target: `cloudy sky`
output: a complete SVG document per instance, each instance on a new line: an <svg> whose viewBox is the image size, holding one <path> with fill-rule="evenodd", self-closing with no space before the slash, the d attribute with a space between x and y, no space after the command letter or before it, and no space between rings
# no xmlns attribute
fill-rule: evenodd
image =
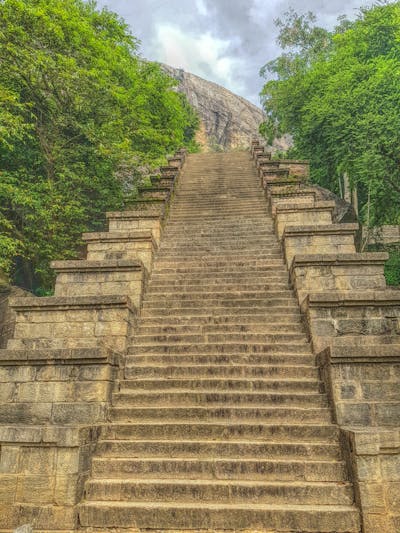
<svg viewBox="0 0 400 533"><path fill-rule="evenodd" d="M346 14L351 18L356 17L359 6L371 4L371 0L158 0L98 0L98 6L105 6L121 15L131 26L133 34L141 40L141 54L148 59L163 62L175 67L181 68L222 85L234 92L249 99L254 103L259 104L259 94L262 84L259 74L260 67L280 53L276 43L276 34L273 21L292 6L299 14L311 10L318 16L318 22L325 27L333 27L339 15Z"/></svg>

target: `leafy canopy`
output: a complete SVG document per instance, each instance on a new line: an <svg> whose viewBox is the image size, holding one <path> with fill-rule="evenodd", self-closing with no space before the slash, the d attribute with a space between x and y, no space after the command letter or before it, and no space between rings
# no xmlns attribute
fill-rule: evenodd
<svg viewBox="0 0 400 533"><path fill-rule="evenodd" d="M199 120L184 98L173 90L175 82L161 71L158 65L139 59L137 39L131 35L126 24L115 14L106 10L98 11L95 2L78 0L0 0L0 268L29 288L51 287L52 278L49 266L50 259L74 257L81 232L100 227L102 214L108 209L120 208L123 200L123 184L121 177L129 168L134 176L135 170L145 165L156 166L167 154L182 146L192 146Z"/></svg>
<svg viewBox="0 0 400 533"><path fill-rule="evenodd" d="M311 159L312 175L314 181L336 192L340 192L342 175L349 175L352 187L357 189L361 207L361 217L368 226L400 222L400 3L382 3L367 9L361 9L357 21L351 22L342 17L332 33L315 25L315 17L311 13L300 15L290 11L284 20L275 21L280 30L279 42L285 51L280 57L264 66L260 73L266 77L272 74L274 78L265 84L261 94L267 117L261 132L268 138L285 133L292 134L294 141L294 155Z"/></svg>

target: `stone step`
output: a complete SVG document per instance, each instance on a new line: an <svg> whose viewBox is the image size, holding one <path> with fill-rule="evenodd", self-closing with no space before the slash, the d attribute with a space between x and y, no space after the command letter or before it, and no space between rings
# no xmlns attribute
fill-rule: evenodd
<svg viewBox="0 0 400 533"><path fill-rule="evenodd" d="M239 237L241 233L247 232L251 235L256 235L260 233L264 235L275 236L273 218L268 212L260 216L258 214L255 221L247 212L247 216L230 215L223 218L217 226L214 225L207 221L193 217L184 224L180 221L173 222L170 218L166 227L167 235L170 236L173 234L180 238L185 237L185 231L192 230L196 230L194 236L202 234L211 234L214 229L217 238L221 236L235 238Z"/></svg>
<svg viewBox="0 0 400 533"><path fill-rule="evenodd" d="M306 406L306 407L291 406L285 407L278 406L274 407L236 406L225 405L222 407L202 406L196 405L197 406L150 407L144 406L134 407L118 406L110 408L110 416L114 422L133 422L142 420L185 421L206 421L211 422L218 419L233 421L249 421L268 422L284 420L287 422L322 422L329 423L331 420L331 412L329 408L315 407Z"/></svg>
<svg viewBox="0 0 400 533"><path fill-rule="evenodd" d="M175 343L168 344L164 343L158 343L150 344L140 343L135 338L135 343L128 347L128 355L157 355L168 354L173 355L184 354L188 355L223 354L230 356L237 354L278 354L289 355L293 354L297 356L302 355L308 356L310 361L312 360L310 345L304 341L303 343L275 342L268 343L262 342L249 344L237 342L212 342L206 343L194 342L193 344Z"/></svg>
<svg viewBox="0 0 400 533"><path fill-rule="evenodd" d="M314 358L310 353L305 355L288 355L287 353L259 354L205 354L193 353L195 354L153 355L128 355L126 358L126 368L137 365L144 366L150 366L154 365L159 366L192 365L227 365L238 364L261 365L269 364L274 365L292 365L313 364Z"/></svg>
<svg viewBox="0 0 400 533"><path fill-rule="evenodd" d="M227 216L233 216L236 209L238 214L244 217L249 214L249 210L254 209L254 214L252 211L252 216L258 217L269 216L267 212L267 203L263 195L261 190L255 194L245 195L246 193L238 191L235 193L238 195L243 195L243 199L232 198L217 200L209 196L200 201L193 197L193 193L187 194L183 194L178 192L175 198L176 201L172 204L171 211L172 216L176 213L182 213L190 217L198 223L202 221L202 217L197 217L197 212L202 213L206 216L209 214L223 218L222 210L226 211Z"/></svg>
<svg viewBox="0 0 400 533"><path fill-rule="evenodd" d="M171 309L179 309L192 310L197 309L201 310L207 307L215 311L222 310L228 310L233 309L237 311L250 307L254 310L263 310L273 312L274 308L290 310L297 310L297 305L293 298L269 298L266 296L263 298L242 298L225 295L224 298L195 298L188 300L177 298L170 299L158 297L145 298L144 303L145 310L158 309L166 310Z"/></svg>
<svg viewBox="0 0 400 533"><path fill-rule="evenodd" d="M185 480L179 479L175 480L141 479L127 479L93 480L86 484L85 491L87 501L144 502L148 501L169 502L178 502L225 503L242 503L247 500L253 504L285 504L289 498L301 505L315 504L322 505L338 505L342 504L351 505L353 501L351 485L347 483L340 484L332 482L285 482L231 481Z"/></svg>
<svg viewBox="0 0 400 533"><path fill-rule="evenodd" d="M240 257L245 256L251 259L261 258L276 259L278 255L282 253L279 244L266 241L265 243L253 244L249 243L244 239L242 243L226 243L219 245L211 245L209 241L182 244L173 248L161 247L157 253L157 258L165 258L169 256L173 256L177 259L182 260L200 257L206 254L216 258L223 257L231 258L232 257Z"/></svg>
<svg viewBox="0 0 400 533"><path fill-rule="evenodd" d="M146 440L142 441L114 440L103 440L98 443L96 451L99 456L128 457L137 457L149 455L153 457L178 457L195 458L199 457L212 458L263 458L268 457L305 458L317 460L329 459L338 460L342 459L339 445L328 443L278 442L226 441L193 441L180 439L168 441L162 440L158 441Z"/></svg>
<svg viewBox="0 0 400 533"><path fill-rule="evenodd" d="M182 245L188 245L205 242L215 246L222 245L229 245L233 246L247 242L256 246L261 242L278 244L278 240L272 229L272 224L270 228L266 227L261 229L242 228L244 229L236 228L238 233L229 233L228 231L220 233L220 228L216 228L213 234L211 229L205 228L199 231L194 235L189 236L189 229L186 233L182 231L173 235L174 239L166 239L172 231L172 227L167 226L163 235L164 238L161 245L162 248L166 247L173 249Z"/></svg>
<svg viewBox="0 0 400 533"><path fill-rule="evenodd" d="M219 305L208 311L207 306L188 306L168 307L162 304L158 307L151 307L143 308L141 312L142 317L147 317L156 318L163 317L167 324L170 319L177 318L204 316L219 318L224 317L245 317L251 314L252 309L259 315L263 314L267 323L270 316L277 319L277 321L281 321L281 317L287 312L296 316L299 314L294 307L284 306L265 306L257 305L251 306L251 301L246 307L229 305L229 306Z"/></svg>
<svg viewBox="0 0 400 533"><path fill-rule="evenodd" d="M129 355L127 361L127 366L125 370L125 376L127 379L151 377L156 378L196 378L200 377L205 378L209 377L230 378L260 378L264 377L277 379L296 378L301 378L318 379L318 369L310 365L290 365L286 366L282 365L277 366L271 365L213 365L195 365L185 366L181 365L177 366L159 366L153 365L141 366L139 365L129 366ZM134 365L134 358L132 362Z"/></svg>
<svg viewBox="0 0 400 533"><path fill-rule="evenodd" d="M280 319L286 312L295 317L299 316L299 312L291 302L287 302L286 305L276 304L272 305L268 301L263 304L256 301L246 301L246 305L242 302L238 301L225 302L221 300L217 302L208 300L202 306L200 301L194 302L165 302L161 301L150 305L145 305L141 312L142 317L149 317L154 318L163 317L169 324L168 320L177 317L185 318L186 317L207 316L211 318L232 317L243 317L244 320L250 314L252 309L259 316L263 316L265 321L268 322L270 316L279 323ZM169 307L172 303L175 307Z"/></svg>
<svg viewBox="0 0 400 533"><path fill-rule="evenodd" d="M199 268L195 269L185 269L184 267L168 268L163 268L158 270L153 268L150 284L157 282L174 282L175 284L186 283L199 283L203 284L205 282L214 284L238 283L242 283L247 280L255 282L265 282L271 284L284 281L285 283L289 283L289 275L285 268L279 265L272 267L262 267L248 268L245 270L239 268L226 270L216 269L215 268L207 270Z"/></svg>
<svg viewBox="0 0 400 533"><path fill-rule="evenodd" d="M275 306L273 310L255 309L252 306L236 308L232 307L228 309L221 307L213 309L209 309L205 308L201 309L169 308L167 315L164 307L159 309L151 308L141 310L141 323L150 324L149 320L155 320L157 324L161 323L166 324L179 324L191 322L200 323L205 320L207 323L218 324L230 324L235 323L239 320L246 324L257 322L263 320L271 324L278 322L285 322L285 318L290 325L293 321L300 322L300 311L295 309L290 309L286 306Z"/></svg>
<svg viewBox="0 0 400 533"><path fill-rule="evenodd" d="M185 260L192 261L199 256L203 256L206 252L213 258L217 259L224 258L230 259L234 257L242 259L242 255L250 260L261 259L275 259L282 254L280 245L276 242L274 244L266 243L264 247L262 242L259 246L255 245L251 246L243 240L242 246L235 245L235 246L227 244L224 247L211 245L207 242L203 246L197 243L187 244L178 248L170 249L163 247L158 250L157 255L157 259L166 258L170 256L174 257L178 260Z"/></svg>
<svg viewBox="0 0 400 533"><path fill-rule="evenodd" d="M181 334L196 334L219 333L256 333L271 334L284 333L290 330L291 333L299 334L304 332L303 326L299 324L290 324L290 328L287 323L279 324L266 324L262 322L251 324L244 324L238 323L230 325L224 324L210 325L192 324L188 323L163 325L162 324L150 326L147 322L142 321L142 325L139 327L137 335Z"/></svg>
<svg viewBox="0 0 400 533"><path fill-rule="evenodd" d="M193 275L198 273L208 275L208 277L213 277L214 273L227 274L227 273L260 272L264 273L271 272L281 273L286 270L286 267L280 259L273 259L269 260L263 259L253 259L247 261L240 259L230 261L226 260L203 260L179 262L156 259L157 261L153 268L154 274L162 274L170 272L179 273L189 273Z"/></svg>
<svg viewBox="0 0 400 533"><path fill-rule="evenodd" d="M202 291L195 289L191 291L187 290L183 291L178 288L175 290L157 290L150 285L146 293L145 302L169 300L167 301L193 301L199 299L208 301L210 299L214 300L219 299L253 298L260 299L258 298L268 297L268 299L287 300L291 300L295 302L293 292L290 288L278 290L251 290L247 287L243 287L238 289L222 290L218 287L215 287L214 290Z"/></svg>
<svg viewBox="0 0 400 533"><path fill-rule="evenodd" d="M224 479L276 481L334 481L341 482L346 481L346 473L344 465L341 461L329 460L325 461L305 460L301 458L297 460L276 459L272 460L264 459L214 459L210 460L206 458L162 458L156 457L134 458L93 457L92 466L92 477L105 479L117 476L123 477L136 476L156 477L160 479L173 479L177 476L188 476L193 479Z"/></svg>
<svg viewBox="0 0 400 533"><path fill-rule="evenodd" d="M181 529L187 531L197 528L202 531L228 530L237 531L242 530L264 532L282 532L287 531L317 533L359 533L360 529L359 511L355 507L342 505L308 505L284 504L280 505L252 504L210 504L197 502L193 504L155 502L86 502L80 505L79 516L80 526L93 528L120 527L125 531L127 527L150 529L176 532ZM268 529L264 528L268 523Z"/></svg>
<svg viewBox="0 0 400 533"><path fill-rule="evenodd" d="M205 238L211 240L213 230L216 241L224 241L228 239L236 239L240 240L247 236L253 239L257 234L267 238L273 242L278 242L274 230L272 219L264 216L262 220L249 224L241 219L235 218L231 218L225 221L219 221L218 224L203 222L200 226L194 220L180 221L174 222L168 221L168 225L165 230L163 243L172 242L173 239L185 240L189 237L196 238Z"/></svg>
<svg viewBox="0 0 400 533"><path fill-rule="evenodd" d="M212 283L206 279L201 280L192 280L186 281L182 280L176 281L166 281L152 280L148 285L147 290L147 294L167 293L171 292L183 294L188 293L210 293L214 291L222 292L226 293L243 291L243 282L229 283L216 280ZM269 295L274 291L282 293L288 293L292 296L293 292L289 285L288 281L284 282L264 283L248 283L245 287L246 291L263 293L268 292Z"/></svg>
<svg viewBox="0 0 400 533"><path fill-rule="evenodd" d="M316 378L288 378L283 379L236 379L202 378L164 379L160 378L154 379L143 379L123 380L120 382L121 390L126 392L131 391L151 391L162 390L166 392L188 391L210 392L231 393L232 391L239 392L262 392L274 393L289 392L294 393L298 392L307 393L311 393L324 392L324 384Z"/></svg>
<svg viewBox="0 0 400 533"><path fill-rule="evenodd" d="M179 266L183 263L185 267L192 266L196 267L200 264L204 267L237 265L246 270L246 265L251 266L255 265L262 266L278 266L283 267L283 262L282 255L277 253L270 254L266 253L258 253L250 254L245 251L242 253L231 253L209 254L204 255L201 251L198 256L194 255L182 256L181 258L174 254L168 255L160 253L157 254L157 266L161 267L166 266L170 263L173 266Z"/></svg>
<svg viewBox="0 0 400 533"><path fill-rule="evenodd" d="M251 209L252 213L256 212L264 213L267 205L265 199L262 195L245 195L242 192L242 198L212 199L201 201L191 199L187 195L183 196L178 194L176 197L176 201L171 210L171 216L178 214L184 214L200 216L204 213L213 213L218 214L218 210L222 208L226 210L228 213L241 212L246 213ZM188 207L188 202L190 203Z"/></svg>
<svg viewBox="0 0 400 533"><path fill-rule="evenodd" d="M140 327L154 327L158 326L165 327L190 326L201 326L213 328L222 328L226 325L228 331L233 328L246 328L261 327L263 332L267 332L268 328L277 326L285 328L285 332L290 327L297 327L302 324L300 312L298 310L292 312L276 313L268 315L264 314L256 314L218 315L210 315L210 312L201 315L187 316L164 314L160 316L151 315L146 317L142 315L140 322Z"/></svg>
<svg viewBox="0 0 400 533"><path fill-rule="evenodd" d="M228 342L228 343L237 342L278 343L298 343L307 344L308 342L304 333L300 332L296 332L289 330L281 333L277 332L242 332L238 331L226 332L217 332L203 331L198 333L194 332L184 333L168 333L164 334L159 331L152 334L147 334L140 330L135 336L137 344L164 344L187 343L194 343L198 344Z"/></svg>
<svg viewBox="0 0 400 533"><path fill-rule="evenodd" d="M241 391L235 392L231 392L199 391L195 392L189 390L172 392L163 390L155 390L146 392L142 392L127 390L123 390L113 394L113 406L139 406L143 405L153 406L158 405L162 406L211 405L229 404L230 405L252 406L254 405L262 407L269 405L303 407L301 406L327 407L327 399L325 395L317 392L313 393L309 391L301 393L283 393L245 392Z"/></svg>
<svg viewBox="0 0 400 533"><path fill-rule="evenodd" d="M274 289L278 290L290 288L289 283L288 274L285 272L276 273L272 272L265 274L257 271L248 273L232 272L230 274L224 273L215 273L211 276L207 277L206 272L202 273L193 274L189 272L185 273L177 273L171 272L159 274L154 272L148 286L157 288L160 287L166 287L172 289L179 288L183 291L192 287L202 290L208 287L212 290L219 288L223 291L237 286L244 287L244 283L248 282L249 290L256 290L263 288L262 290L267 290Z"/></svg>
<svg viewBox="0 0 400 533"><path fill-rule="evenodd" d="M260 219L264 219L269 218L267 202L261 198L261 199L238 202L229 201L216 203L208 205L204 204L197 204L193 203L189 208L182 206L175 205L171 210L169 219L173 223L182 218L195 221L197 224L200 220L204 222L212 218L217 218L223 221L230 217L235 218L248 216L250 210L252 213L252 218L256 217Z"/></svg>
<svg viewBox="0 0 400 533"><path fill-rule="evenodd" d="M241 342L264 343L272 344L279 343L295 343L308 344L305 334L289 332L281 333L246 333L240 332L236 333L230 332L230 333L176 334L164 334L146 335L142 333L135 334L135 344L141 345L144 344L158 345L173 344L195 344L200 347L204 344L213 343L232 343Z"/></svg>
<svg viewBox="0 0 400 533"><path fill-rule="evenodd" d="M271 441L276 443L283 440L285 442L322 443L337 444L339 435L337 426L325 423L311 424L313 423L289 424L284 421L277 423L258 423L233 421L225 422L221 421L197 422L170 421L159 422L152 420L151 422L121 423L114 423L104 427L102 437L108 439L127 440L145 439L154 440L175 440L180 439L201 441L206 440L240 441L244 440L261 441Z"/></svg>
<svg viewBox="0 0 400 533"><path fill-rule="evenodd" d="M252 251L244 248L242 250L228 251L221 250L215 251L206 249L202 250L189 251L186 253L184 249L178 252L160 251L157 255L157 263L162 264L165 262L172 262L176 265L179 264L196 263L201 262L202 265L205 261L209 264L213 262L224 262L229 263L232 261L248 260L250 264L255 261L271 261L271 265L276 261L282 262L282 255L280 249L272 249L267 246L265 250Z"/></svg>
<svg viewBox="0 0 400 533"><path fill-rule="evenodd" d="M158 253L181 253L186 250L189 252L190 250L195 251L202 252L206 251L222 253L222 252L245 251L252 253L255 251L262 250L276 253L281 251L280 244L275 240L270 239L267 237L262 238L257 242L252 242L245 236L243 236L242 240L232 242L222 239L218 242L212 242L210 238L199 238L190 240L189 238L185 241L177 242L172 246L162 245L159 249Z"/></svg>

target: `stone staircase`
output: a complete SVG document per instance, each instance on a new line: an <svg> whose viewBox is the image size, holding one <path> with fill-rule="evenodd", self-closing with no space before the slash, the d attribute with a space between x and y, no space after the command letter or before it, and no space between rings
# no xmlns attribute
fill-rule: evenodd
<svg viewBox="0 0 400 533"><path fill-rule="evenodd" d="M301 321L298 303L288 283L288 274L261 187L248 152L224 154L201 154L188 157L153 266L142 308L138 328L129 345L124 378L113 398L110 419L98 444L79 517L82 529L105 531L119 529L128 531L235 530L282 532L360 532L359 514L339 444L339 429L332 421L327 398Z"/></svg>

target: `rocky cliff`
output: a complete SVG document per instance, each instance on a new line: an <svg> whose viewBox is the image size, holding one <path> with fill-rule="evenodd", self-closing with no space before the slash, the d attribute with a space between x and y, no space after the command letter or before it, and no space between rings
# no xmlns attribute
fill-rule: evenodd
<svg viewBox="0 0 400 533"><path fill-rule="evenodd" d="M214 83L203 79L193 74L166 65L162 65L167 73L179 81L178 90L186 95L190 103L199 113L201 120L201 127L198 137L198 142L206 148L211 149L232 149L249 146L249 142L252 136L258 134L259 125L265 118L262 110L245 99Z"/></svg>

